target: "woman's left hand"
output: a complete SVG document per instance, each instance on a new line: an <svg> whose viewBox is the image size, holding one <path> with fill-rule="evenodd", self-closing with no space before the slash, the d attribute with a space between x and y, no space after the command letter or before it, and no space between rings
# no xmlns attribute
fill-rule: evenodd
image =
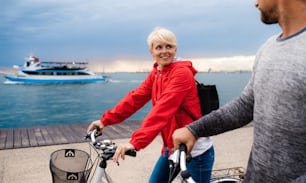
<svg viewBox="0 0 306 183"><path fill-rule="evenodd" d="M135 149L133 145L129 143L124 143L126 144L120 144L118 145L115 153L113 157L113 161L117 163L119 159L120 156L123 160L125 159L125 155L126 151Z"/></svg>

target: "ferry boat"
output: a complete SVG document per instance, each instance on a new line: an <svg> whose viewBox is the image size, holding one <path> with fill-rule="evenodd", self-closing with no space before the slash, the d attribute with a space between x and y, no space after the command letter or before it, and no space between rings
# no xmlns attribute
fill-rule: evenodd
<svg viewBox="0 0 306 183"><path fill-rule="evenodd" d="M93 72L87 69L87 62L47 62L41 62L38 57L32 56L28 57L23 65L16 74L6 75L4 76L8 81L16 83L27 83L31 84L40 83L44 83L48 84L53 83L84 83L103 82L107 82L107 76L100 75Z"/></svg>

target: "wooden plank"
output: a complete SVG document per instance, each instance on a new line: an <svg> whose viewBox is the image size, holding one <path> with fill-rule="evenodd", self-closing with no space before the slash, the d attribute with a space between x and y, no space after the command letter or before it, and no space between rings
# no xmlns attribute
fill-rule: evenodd
<svg viewBox="0 0 306 183"><path fill-rule="evenodd" d="M71 131L73 131L75 135L75 141L78 142L85 142L84 137L86 135L86 131L88 124L81 124L77 125L70 125Z"/></svg>
<svg viewBox="0 0 306 183"><path fill-rule="evenodd" d="M50 126L47 131L48 133L48 137L49 135L52 140L52 143L55 144L59 144L68 143L68 141L63 135L60 130L59 126L52 126L52 129Z"/></svg>
<svg viewBox="0 0 306 183"><path fill-rule="evenodd" d="M75 133L71 127L71 125L62 125L60 128L62 132L63 136L65 136L69 143L73 143L80 142L81 138Z"/></svg>
<svg viewBox="0 0 306 183"><path fill-rule="evenodd" d="M7 131L7 135L5 148L8 149L14 148L14 130L12 129L7 129L6 133Z"/></svg>
<svg viewBox="0 0 306 183"><path fill-rule="evenodd" d="M5 149L6 142L7 136L7 134L5 130L2 130L0 127L0 149Z"/></svg>
<svg viewBox="0 0 306 183"><path fill-rule="evenodd" d="M74 132L75 136L84 136L86 132L86 129L82 127L79 125L69 125L69 128L72 129L70 130ZM83 135L80 135L81 134Z"/></svg>
<svg viewBox="0 0 306 183"><path fill-rule="evenodd" d="M29 142L29 146L31 147L35 147L39 145L35 135L35 130L33 128L29 128L28 130Z"/></svg>
<svg viewBox="0 0 306 183"><path fill-rule="evenodd" d="M42 146L47 144L46 143L41 130L38 126L37 128L35 128L33 129L35 138L36 138L38 146Z"/></svg>
<svg viewBox="0 0 306 183"><path fill-rule="evenodd" d="M20 135L21 133L21 146L24 147L29 147L30 145L28 133L28 129L22 128L20 129L21 131Z"/></svg>
<svg viewBox="0 0 306 183"><path fill-rule="evenodd" d="M76 137L76 141L79 142L84 142L84 136L86 135L86 131L89 124L85 123L84 123L77 125L73 125L73 128L72 128L75 133Z"/></svg>
<svg viewBox="0 0 306 183"><path fill-rule="evenodd" d="M19 128L15 129L14 130L14 148L18 148L22 147L21 140L21 129Z"/></svg>
<svg viewBox="0 0 306 183"><path fill-rule="evenodd" d="M45 141L45 145L52 145L56 144L53 140L50 134L49 129L51 127L40 127L41 132L44 140Z"/></svg>

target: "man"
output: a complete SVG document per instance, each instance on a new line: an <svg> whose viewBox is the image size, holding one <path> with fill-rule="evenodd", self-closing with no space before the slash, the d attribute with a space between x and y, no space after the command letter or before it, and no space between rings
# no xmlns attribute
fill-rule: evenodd
<svg viewBox="0 0 306 183"><path fill-rule="evenodd" d="M252 121L254 126L254 139L248 163L246 176L244 182L269 183L306 182L306 0L256 0L256 7L260 10L262 23L271 24L278 23L282 29L282 33L272 37L261 47L257 53L252 77L240 96L219 109L184 127L175 131L173 137L174 145L176 149L180 143L186 143L189 152L191 150L195 141L198 137L202 137L215 135L244 126Z"/></svg>

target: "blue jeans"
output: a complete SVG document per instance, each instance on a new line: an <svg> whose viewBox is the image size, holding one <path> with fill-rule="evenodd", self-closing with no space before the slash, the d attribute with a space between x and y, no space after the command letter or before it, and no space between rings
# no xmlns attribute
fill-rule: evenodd
<svg viewBox="0 0 306 183"><path fill-rule="evenodd" d="M198 183L210 183L211 174L213 166L214 160L214 148L212 147L209 149L201 155L191 158L191 160L186 164L187 168L188 171L194 180Z"/></svg>
<svg viewBox="0 0 306 183"><path fill-rule="evenodd" d="M194 180L198 183L209 183L213 166L214 160L214 149L212 146L211 148L207 150L207 151L200 155L191 159L186 165L188 171ZM168 183L170 168L169 170L168 155L168 151L166 150L164 154L161 155L156 164L153 170L150 178L148 182L151 183Z"/></svg>

